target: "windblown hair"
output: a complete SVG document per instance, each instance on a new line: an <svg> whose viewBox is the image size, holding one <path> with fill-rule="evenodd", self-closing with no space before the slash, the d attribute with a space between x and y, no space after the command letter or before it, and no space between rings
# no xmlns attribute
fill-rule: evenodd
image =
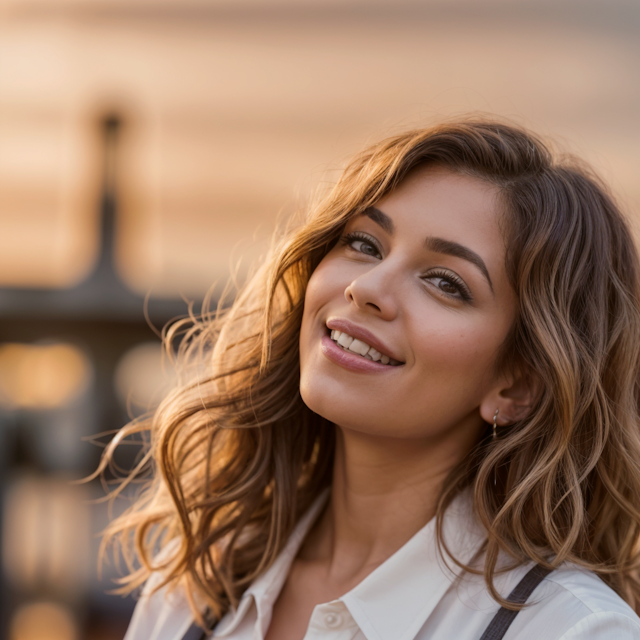
<svg viewBox="0 0 640 640"><path fill-rule="evenodd" d="M165 335L168 346L180 339L178 359L200 373L174 390L151 416L128 424L107 447L99 472L108 466L119 443L132 434L147 434L144 455L120 489L150 469L150 483L130 509L109 526L103 544L118 540L129 572L122 580L122 591L136 589L155 571L163 577L158 586L183 584L197 612L206 606L216 620L237 603L247 586L273 563L302 513L331 481L336 427L304 405L299 392L299 337L306 286L313 271L340 236L345 224L389 193L417 166L433 165L482 179L498 188L502 198L507 274L517 297L516 321L497 358L500 363L533 372L542 383L539 398L529 417L506 429L495 442L484 437L447 479L437 508L438 536L442 546L442 514L460 490L471 488L477 517L488 533L483 574L493 598L505 604L493 586L499 553L506 552L515 564L533 561L553 568L566 561L593 571L634 607L640 603L640 419L639 412L640 286L638 257L626 222L604 185L575 159L556 157L541 140L520 128L487 120L469 119L404 133L375 144L352 160L332 190L310 212L306 221L277 245L264 265L236 295L231 305L172 326Z"/></svg>

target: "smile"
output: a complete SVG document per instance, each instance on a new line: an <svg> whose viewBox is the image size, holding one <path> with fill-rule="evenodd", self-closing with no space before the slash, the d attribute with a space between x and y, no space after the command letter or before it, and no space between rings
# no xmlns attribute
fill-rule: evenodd
<svg viewBox="0 0 640 640"><path fill-rule="evenodd" d="M354 338L346 333L336 330L331 330L330 339L344 350L375 362L379 362L384 365L397 366L402 363L377 350L361 340Z"/></svg>

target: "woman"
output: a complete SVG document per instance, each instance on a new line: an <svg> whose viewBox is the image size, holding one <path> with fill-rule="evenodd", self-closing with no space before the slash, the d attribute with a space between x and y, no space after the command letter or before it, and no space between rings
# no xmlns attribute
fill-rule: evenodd
<svg viewBox="0 0 640 640"><path fill-rule="evenodd" d="M129 433L149 432L150 444L133 477L152 464L153 481L129 512L112 523L107 538L121 541L130 571L124 591L146 584L126 638L151 640L212 637L277 640L324 638L368 640L640 638L639 600L640 466L639 368L640 331L638 258L625 221L600 181L574 161L557 161L541 141L519 128L471 119L403 134L372 146L349 165L333 190L285 240L228 309L194 322L181 341L180 359L200 373L195 382L183 382L150 419L128 426L108 448L104 468L118 442ZM179 326L166 337L174 344Z"/></svg>

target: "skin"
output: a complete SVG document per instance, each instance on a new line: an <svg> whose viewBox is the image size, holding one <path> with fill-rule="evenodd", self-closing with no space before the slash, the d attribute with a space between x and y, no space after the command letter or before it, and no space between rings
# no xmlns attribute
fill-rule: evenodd
<svg viewBox="0 0 640 640"><path fill-rule="evenodd" d="M535 395L530 376L515 377L496 370L496 357L515 319L516 299L505 272L505 242L499 226L502 213L498 190L484 181L439 168L425 167L416 169L395 190L376 204L376 212L349 220L341 240L318 265L308 285L300 337L301 389L302 399L314 411L336 424L338 438L330 502L307 535L276 603L266 640L302 640L315 605L341 597L393 554L434 516L438 496L447 473L470 451L499 410L498 427L524 417ZM373 333L403 365L356 372L329 358L323 342L328 324L337 319L347 320ZM488 278L477 264L461 256L444 253L441 246L424 246L428 237L455 242L474 252L485 265Z"/></svg>

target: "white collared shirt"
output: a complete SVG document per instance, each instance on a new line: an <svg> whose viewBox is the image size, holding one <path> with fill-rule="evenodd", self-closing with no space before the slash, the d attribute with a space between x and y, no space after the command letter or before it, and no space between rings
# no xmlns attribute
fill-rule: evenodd
<svg viewBox="0 0 640 640"><path fill-rule="evenodd" d="M431 520L402 547L350 591L336 600L318 605L314 608L304 640L478 640L499 608L487 591L482 576L456 575L453 564L444 562L438 552L435 537L435 520ZM529 600L533 604L519 612L503 640L640 640L640 619L628 605L593 573L568 565L553 572L536 588ZM329 497L325 491L301 519L274 564L249 587L242 597L237 610L228 612L216 627L212 637L228 640L263 640L267 632L273 609L301 543ZM186 596L178 590L168 593L163 590L147 595L159 578L152 577L139 602L124 640L181 640L193 621ZM463 563L471 562L485 537L473 518L469 495L464 493L454 501L445 514L443 535L453 554ZM496 576L497 591L507 596L532 566L528 565Z"/></svg>

